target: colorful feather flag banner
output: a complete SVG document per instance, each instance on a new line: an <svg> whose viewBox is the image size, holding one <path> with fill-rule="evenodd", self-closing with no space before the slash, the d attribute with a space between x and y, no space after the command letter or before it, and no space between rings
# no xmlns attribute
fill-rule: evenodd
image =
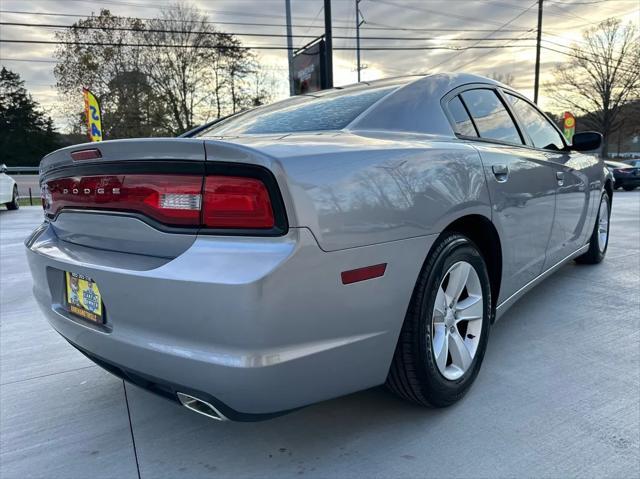
<svg viewBox="0 0 640 479"><path fill-rule="evenodd" d="M89 90L83 87L83 92L89 140L93 142L102 141L103 137L102 133L101 116L99 103L95 95Z"/></svg>
<svg viewBox="0 0 640 479"><path fill-rule="evenodd" d="M576 123L575 118L573 114L569 112L564 112L563 117L563 131L564 135L568 142L571 142L573 136L575 132L575 127Z"/></svg>

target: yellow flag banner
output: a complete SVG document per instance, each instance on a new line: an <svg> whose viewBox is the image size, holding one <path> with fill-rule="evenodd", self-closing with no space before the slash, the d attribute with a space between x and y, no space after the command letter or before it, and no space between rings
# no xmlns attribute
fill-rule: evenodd
<svg viewBox="0 0 640 479"><path fill-rule="evenodd" d="M99 103L96 97L90 90L83 88L83 92L88 132L88 136L91 142L102 141L102 134L101 115Z"/></svg>
<svg viewBox="0 0 640 479"><path fill-rule="evenodd" d="M575 132L575 118L573 114L569 112L564 112L563 117L563 132L566 139L570 142L572 141L572 138Z"/></svg>

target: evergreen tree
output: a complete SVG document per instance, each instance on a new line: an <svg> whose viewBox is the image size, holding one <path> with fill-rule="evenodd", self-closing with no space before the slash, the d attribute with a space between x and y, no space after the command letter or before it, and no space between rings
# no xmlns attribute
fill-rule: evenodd
<svg viewBox="0 0 640 479"><path fill-rule="evenodd" d="M44 115L39 106L24 87L24 82L19 75L4 67L0 71L0 162L12 166L33 166L38 165L41 157L58 147L58 136L54 129L52 119Z"/></svg>

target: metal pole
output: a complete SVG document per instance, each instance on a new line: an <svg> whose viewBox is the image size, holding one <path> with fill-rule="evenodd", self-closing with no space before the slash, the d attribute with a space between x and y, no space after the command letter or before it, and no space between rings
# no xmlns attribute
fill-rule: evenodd
<svg viewBox="0 0 640 479"><path fill-rule="evenodd" d="M361 80L361 66L360 43L360 17L359 4L361 0L355 0L355 8L356 30L356 41L357 63L357 81L360 82Z"/></svg>
<svg viewBox="0 0 640 479"><path fill-rule="evenodd" d="M332 53L332 29L331 6L331 0L324 0L325 37L326 65L327 88L333 88L333 76Z"/></svg>
<svg viewBox="0 0 640 479"><path fill-rule="evenodd" d="M538 104L539 88L540 64L541 44L542 29L543 9L543 0L538 0L538 23L537 32L536 55L535 71L534 90L534 103Z"/></svg>
<svg viewBox="0 0 640 479"><path fill-rule="evenodd" d="M288 62L289 78L290 94L291 96L295 95L294 75L293 68L293 49L292 34L291 11L291 7L290 0L285 0L286 14L287 48L288 46Z"/></svg>

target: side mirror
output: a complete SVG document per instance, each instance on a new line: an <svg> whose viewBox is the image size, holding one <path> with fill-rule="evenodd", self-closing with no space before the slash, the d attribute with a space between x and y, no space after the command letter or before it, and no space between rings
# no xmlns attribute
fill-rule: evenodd
<svg viewBox="0 0 640 479"><path fill-rule="evenodd" d="M599 149L602 143L603 137L601 133L595 132L582 132L574 134L572 141L571 149L578 151L591 151Z"/></svg>
<svg viewBox="0 0 640 479"><path fill-rule="evenodd" d="M1 164L0 167L0 173L6 173L8 170L7 166L5 164Z"/></svg>

